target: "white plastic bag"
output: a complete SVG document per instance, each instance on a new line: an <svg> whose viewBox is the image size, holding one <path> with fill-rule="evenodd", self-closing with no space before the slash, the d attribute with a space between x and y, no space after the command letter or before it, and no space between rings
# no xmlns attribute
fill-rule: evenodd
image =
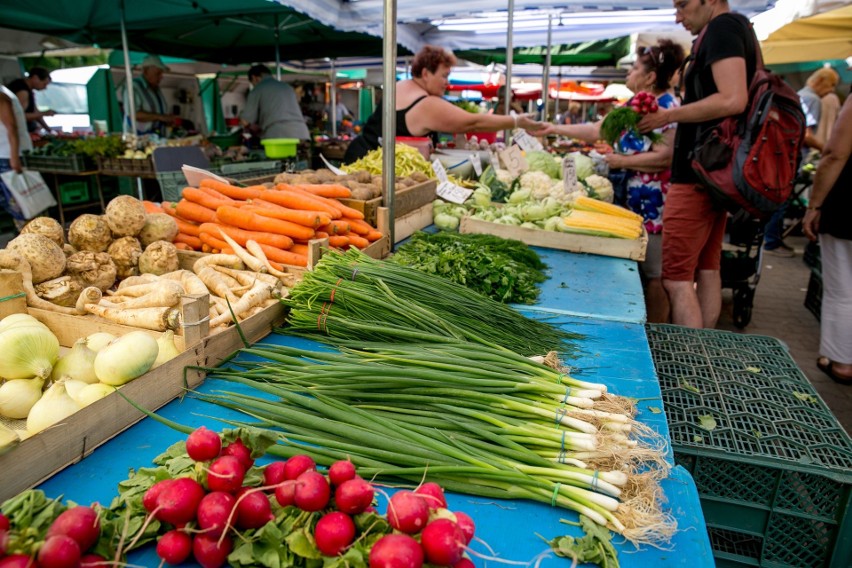
<svg viewBox="0 0 852 568"><path fill-rule="evenodd" d="M27 220L31 219L49 208L57 205L55 198L39 172L26 170L19 174L12 170L1 173L0 178L14 197L22 213Z"/></svg>

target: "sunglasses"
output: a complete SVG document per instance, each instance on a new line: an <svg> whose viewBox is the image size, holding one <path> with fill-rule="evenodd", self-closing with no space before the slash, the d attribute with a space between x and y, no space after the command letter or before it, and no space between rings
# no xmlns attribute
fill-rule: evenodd
<svg viewBox="0 0 852 568"><path fill-rule="evenodd" d="M652 62L656 68L664 62L664 55L662 51L656 46L648 46L643 50L643 55L650 55Z"/></svg>

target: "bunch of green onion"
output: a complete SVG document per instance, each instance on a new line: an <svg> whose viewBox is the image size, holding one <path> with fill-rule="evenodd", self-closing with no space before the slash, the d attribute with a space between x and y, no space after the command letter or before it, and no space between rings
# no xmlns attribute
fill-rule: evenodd
<svg viewBox="0 0 852 568"><path fill-rule="evenodd" d="M289 333L316 334L344 340L403 342L440 342L450 338L478 343L485 346L505 348L523 355L531 355L554 350L570 354L574 347L568 342L581 338L576 334L560 329L544 321L529 319L510 307L485 297L467 288L436 275L426 274L415 269L373 259L353 248L344 253L332 251L324 255L313 271L306 272L303 278L282 301L290 310L287 320Z"/></svg>

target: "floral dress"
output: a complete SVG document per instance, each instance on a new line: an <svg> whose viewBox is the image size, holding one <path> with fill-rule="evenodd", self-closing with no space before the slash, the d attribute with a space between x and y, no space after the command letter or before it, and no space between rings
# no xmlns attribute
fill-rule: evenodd
<svg viewBox="0 0 852 568"><path fill-rule="evenodd" d="M627 189L627 208L643 217L646 230L649 234L662 233L662 217L664 201L670 185L671 171L668 169L660 172L650 173L630 171L626 181ZM615 151L627 155L648 151L651 146L651 140L644 136L638 135L632 132L626 132L617 142ZM679 105L677 100L671 93L665 93L657 99L658 107L663 108L671 108ZM675 128L677 124L669 124L654 131L661 134L670 128Z"/></svg>

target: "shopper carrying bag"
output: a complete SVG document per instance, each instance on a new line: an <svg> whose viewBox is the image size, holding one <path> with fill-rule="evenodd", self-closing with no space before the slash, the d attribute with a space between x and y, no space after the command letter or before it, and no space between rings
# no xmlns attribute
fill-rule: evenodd
<svg viewBox="0 0 852 568"><path fill-rule="evenodd" d="M50 207L56 206L57 203L50 189L39 172L28 170L19 173L12 170L1 173L0 178L15 200L24 218L28 220L40 214Z"/></svg>

